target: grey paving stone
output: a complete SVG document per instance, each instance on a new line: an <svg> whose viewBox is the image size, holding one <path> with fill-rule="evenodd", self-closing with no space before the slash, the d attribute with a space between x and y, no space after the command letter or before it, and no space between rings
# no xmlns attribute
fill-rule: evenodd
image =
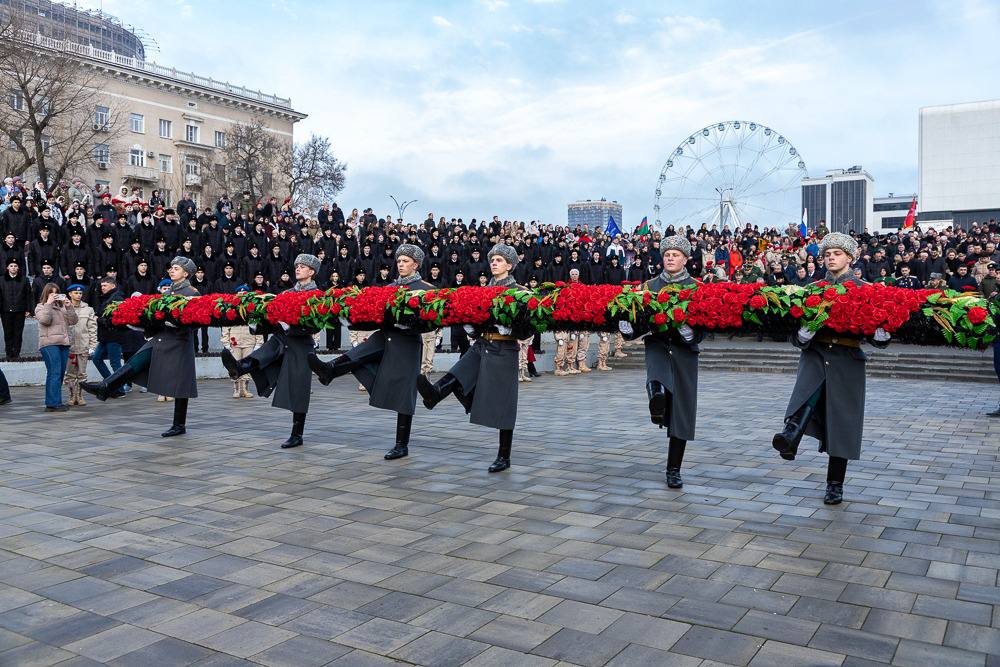
<svg viewBox="0 0 1000 667"><path fill-rule="evenodd" d="M627 642L598 636L568 628L564 628L534 649L533 653L577 665L582 665L586 667L597 667L604 664L626 648Z"/></svg>
<svg viewBox="0 0 1000 667"><path fill-rule="evenodd" d="M468 637L493 645L528 652L554 635L560 630L559 626L546 624L512 616L500 616L472 632Z"/></svg>
<svg viewBox="0 0 1000 667"><path fill-rule="evenodd" d="M137 650L161 640L163 636L140 627L125 625L120 625L64 646L68 650L100 662L107 662L131 652Z"/></svg>
<svg viewBox="0 0 1000 667"><path fill-rule="evenodd" d="M729 664L742 665L748 664L763 644L764 640L759 638L711 628L699 627L692 627L672 647L673 652Z"/></svg>
<svg viewBox="0 0 1000 667"><path fill-rule="evenodd" d="M390 655L412 663L429 667L459 667L489 648L487 644L431 631L410 642Z"/></svg>
<svg viewBox="0 0 1000 667"><path fill-rule="evenodd" d="M866 631L931 643L940 643L944 640L945 631L948 625L947 621L929 617L877 609L871 609L863 627Z"/></svg>
<svg viewBox="0 0 1000 667"><path fill-rule="evenodd" d="M811 667L839 667L843 664L844 655L807 648L797 645L784 643L773 640L768 640L749 664L753 667L800 667L804 665Z"/></svg>
<svg viewBox="0 0 1000 667"><path fill-rule="evenodd" d="M197 662L213 655L213 650L172 638L165 638L135 651L126 654L108 663L114 667L150 667L154 665L158 667L183 667Z"/></svg>
<svg viewBox="0 0 1000 667"><path fill-rule="evenodd" d="M252 656L254 662L271 667L319 667L351 652L351 648L312 637L302 636L296 636Z"/></svg>
<svg viewBox="0 0 1000 667"><path fill-rule="evenodd" d="M555 660L538 656L530 655L499 647L493 646L465 663L466 667L508 667L513 664L522 667L552 667L557 664Z"/></svg>
<svg viewBox="0 0 1000 667"><path fill-rule="evenodd" d="M384 619L374 618L336 637L335 642L382 655L389 654L426 633L426 630Z"/></svg>
<svg viewBox="0 0 1000 667"><path fill-rule="evenodd" d="M895 654L899 640L895 638L863 631L824 624L816 632L809 643L810 647L882 662L889 662Z"/></svg>
<svg viewBox="0 0 1000 667"><path fill-rule="evenodd" d="M249 621L201 640L200 644L219 651L242 658L247 658L297 636L295 632L253 621Z"/></svg>
<svg viewBox="0 0 1000 667"><path fill-rule="evenodd" d="M946 667L982 667L987 664L988 655L973 651L907 640L902 640L895 655L893 664L903 667L924 667L931 665Z"/></svg>

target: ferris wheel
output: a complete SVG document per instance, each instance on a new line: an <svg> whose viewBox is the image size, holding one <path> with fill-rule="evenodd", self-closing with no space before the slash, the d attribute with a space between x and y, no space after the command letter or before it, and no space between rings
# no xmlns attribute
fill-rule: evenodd
<svg viewBox="0 0 1000 667"><path fill-rule="evenodd" d="M665 225L699 227L703 223L724 228L736 228L751 224L779 228L801 218L801 180L807 176L806 166L798 151L787 138L771 128L755 122L734 120L719 122L696 131L675 148L664 164L655 189L654 214L655 228L662 230Z"/></svg>

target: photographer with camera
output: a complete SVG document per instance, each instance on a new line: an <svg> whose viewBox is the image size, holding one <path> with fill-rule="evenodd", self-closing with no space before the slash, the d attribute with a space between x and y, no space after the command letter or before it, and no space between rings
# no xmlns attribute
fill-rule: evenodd
<svg viewBox="0 0 1000 667"><path fill-rule="evenodd" d="M54 283L47 283L42 290L39 301L35 308L35 317L38 324L38 347L46 367L45 398L45 411L50 412L62 412L69 409L62 400L62 385L67 367L71 342L70 327L78 322L78 317L67 296L60 293L60 287Z"/></svg>

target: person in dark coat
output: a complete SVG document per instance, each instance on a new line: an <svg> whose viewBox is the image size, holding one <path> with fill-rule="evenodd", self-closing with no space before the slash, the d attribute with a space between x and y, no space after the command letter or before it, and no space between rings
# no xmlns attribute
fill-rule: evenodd
<svg viewBox="0 0 1000 667"><path fill-rule="evenodd" d="M794 460L802 437L807 434L820 440L820 451L829 455L825 504L837 505L843 500L843 487L848 460L860 459L865 403L865 353L859 348L863 337L829 331L814 332L803 326L792 338L792 343L801 350L795 385L786 411L784 430L773 437L772 444L783 459ZM827 268L825 281L833 285L853 284L860 285L866 284L853 276L851 265L858 256L857 241L844 233L830 233L823 238L819 249ZM871 342L875 347L886 347L891 336L881 328L876 330Z"/></svg>
<svg viewBox="0 0 1000 667"><path fill-rule="evenodd" d="M186 434L186 417L189 398L197 398L194 333L191 329L166 327L162 330L153 332L151 337L136 354L117 371L99 383L81 383L82 389L103 401L125 384L132 382L145 386L150 393L175 398L172 427L161 434L163 438ZM198 296L199 292L190 286L190 278L194 275L196 267L189 258L175 256L168 269L171 284L164 295Z"/></svg>
<svg viewBox="0 0 1000 667"><path fill-rule="evenodd" d="M408 444L417 395L417 379L420 374L422 339L419 332L405 326L387 326L372 334L367 340L330 362L323 362L315 353L309 354L309 364L323 385L329 385L335 378L351 372L369 393L369 404L374 407L395 411L397 415L395 446L384 455L387 460L408 456ZM428 290L432 287L420 277L418 270L424 259L424 252L416 245L405 243L399 246L395 253L399 277L391 284L411 290Z"/></svg>
<svg viewBox="0 0 1000 667"><path fill-rule="evenodd" d="M439 381L433 384L422 374L417 379L417 387L428 410L432 409L449 394L454 394L470 415L470 422L499 430L499 445L496 460L487 468L490 473L500 472L510 467L513 432L516 422L518 395L519 340L531 336L530 326L525 323L515 323L514 327L492 325L479 332L473 345ZM489 286L506 287L520 287L510 275L519 260L515 248L499 243L491 249L487 256L492 276Z"/></svg>
<svg viewBox="0 0 1000 667"><path fill-rule="evenodd" d="M158 282L150 273L148 267L148 261L144 258L140 258L133 273L125 280L125 293L130 295L137 292L141 294L154 294Z"/></svg>
<svg viewBox="0 0 1000 667"><path fill-rule="evenodd" d="M668 488L683 488L681 469L687 441L694 439L696 423L699 344L704 332L697 332L685 323L680 328L672 328L665 332L650 332L644 339L650 419L653 423L668 429L669 443L666 471L666 480ZM691 243L681 235L666 237L661 244L663 271L642 286L655 294L669 285L692 287L697 284L685 267L691 252ZM624 337L632 339L647 333L646 328L623 321L618 325Z"/></svg>
<svg viewBox="0 0 1000 667"><path fill-rule="evenodd" d="M314 337L316 329L281 323L281 328L275 331L264 345L238 361L228 349L222 351L221 360L233 381L248 373L253 379L260 395L266 397L274 393L273 406L291 411L293 415L292 435L279 446L284 449L302 446L305 421L310 402L312 376L308 363L308 356L315 351ZM314 278L322 263L318 257L308 254L299 254L294 261L296 284L289 291L299 292L317 290L317 285Z"/></svg>
<svg viewBox="0 0 1000 667"><path fill-rule="evenodd" d="M7 265L0 281L0 322L3 326L5 343L5 353L8 360L19 358L22 345L25 319L31 312L31 290L27 278L24 274L21 261L13 258L8 260Z"/></svg>

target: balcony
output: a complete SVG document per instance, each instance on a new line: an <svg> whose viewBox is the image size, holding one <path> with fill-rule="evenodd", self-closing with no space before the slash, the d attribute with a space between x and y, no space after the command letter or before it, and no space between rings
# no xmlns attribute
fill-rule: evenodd
<svg viewBox="0 0 1000 667"><path fill-rule="evenodd" d="M123 166L123 176L126 178L140 181L155 182L159 182L159 174L158 170L152 167L129 165Z"/></svg>
<svg viewBox="0 0 1000 667"><path fill-rule="evenodd" d="M186 186L200 186L202 183L202 178L200 174L187 173L184 178Z"/></svg>

